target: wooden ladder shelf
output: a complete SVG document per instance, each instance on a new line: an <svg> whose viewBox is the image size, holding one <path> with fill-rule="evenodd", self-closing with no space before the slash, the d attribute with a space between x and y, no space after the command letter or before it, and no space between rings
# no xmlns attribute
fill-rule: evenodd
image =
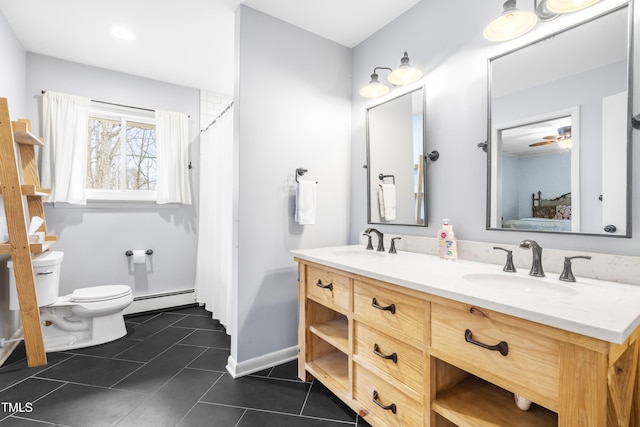
<svg viewBox="0 0 640 427"><path fill-rule="evenodd" d="M45 233L45 243L29 244L27 224L35 216L45 219L42 197L47 197L51 191L41 189L39 179L34 147L44 143L32 135L30 121L22 119L11 123L7 98L0 98L0 187L6 218L9 240L0 244L0 254L10 254L12 260L25 344L28 366L32 367L45 365L47 361L42 334L32 261L32 254L46 251L57 238L46 234L46 222L37 230Z"/></svg>

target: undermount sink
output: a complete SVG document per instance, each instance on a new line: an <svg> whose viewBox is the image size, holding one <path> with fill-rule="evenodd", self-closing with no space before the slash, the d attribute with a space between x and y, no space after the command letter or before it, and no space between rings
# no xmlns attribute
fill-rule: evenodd
<svg viewBox="0 0 640 427"><path fill-rule="evenodd" d="M541 296L546 294L549 295L559 294L570 295L577 295L578 291L569 285L565 285L560 283L555 283L551 280L546 280L542 278L515 276L508 273L503 274L491 273L477 273L463 275L463 279L469 282L483 286L488 286L499 287L506 291L520 291Z"/></svg>

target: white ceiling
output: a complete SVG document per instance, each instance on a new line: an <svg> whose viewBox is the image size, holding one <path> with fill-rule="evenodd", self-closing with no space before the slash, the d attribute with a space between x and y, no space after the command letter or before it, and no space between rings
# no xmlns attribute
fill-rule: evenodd
<svg viewBox="0 0 640 427"><path fill-rule="evenodd" d="M559 135L559 128L572 125L572 120L571 116L567 116L523 125L503 130L501 132L500 138L502 142L502 152L515 156L524 157L549 154L566 151L551 139ZM537 144L542 142L551 142L547 144L530 146L532 144Z"/></svg>
<svg viewBox="0 0 640 427"><path fill-rule="evenodd" d="M26 51L195 88L205 89L229 95L233 90L234 12L241 3L350 48L355 46L422 0L291 0L18 0L0 0L0 9ZM108 30L113 26L122 26L130 29L136 38L129 42L113 39Z"/></svg>

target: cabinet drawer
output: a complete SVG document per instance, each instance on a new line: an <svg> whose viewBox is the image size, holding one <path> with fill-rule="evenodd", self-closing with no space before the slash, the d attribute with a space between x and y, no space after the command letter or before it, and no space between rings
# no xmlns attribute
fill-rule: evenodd
<svg viewBox="0 0 640 427"><path fill-rule="evenodd" d="M306 279L308 296L317 301L330 307L339 307L347 310L351 310L351 279L347 277L333 272L310 266L307 266Z"/></svg>
<svg viewBox="0 0 640 427"><path fill-rule="evenodd" d="M423 407L422 402L418 402L410 398L394 387L376 376L372 373L356 363L354 366L354 397L361 405L378 418L383 421L385 426L400 426L404 427L413 426L423 426Z"/></svg>
<svg viewBox="0 0 640 427"><path fill-rule="evenodd" d="M426 357L422 351L418 349L371 328L360 322L356 322L355 333L355 339L354 358L361 360L381 370L411 388L420 396L424 396L424 381Z"/></svg>
<svg viewBox="0 0 640 427"><path fill-rule="evenodd" d="M527 398L554 411L558 410L559 382L559 343L552 339L536 334L530 330L518 328L492 319L492 311L473 307L469 310L432 304L431 309L431 335L432 355L471 373ZM485 348L480 345L495 346L502 342L508 346L505 356L500 351Z"/></svg>
<svg viewBox="0 0 640 427"><path fill-rule="evenodd" d="M354 314L360 320L391 336L401 335L421 343L425 341L425 318L426 302L420 299L356 280L354 284Z"/></svg>

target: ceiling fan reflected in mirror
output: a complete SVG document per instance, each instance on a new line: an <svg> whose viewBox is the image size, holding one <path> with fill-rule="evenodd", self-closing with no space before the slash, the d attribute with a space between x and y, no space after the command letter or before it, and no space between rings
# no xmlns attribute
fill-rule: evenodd
<svg viewBox="0 0 640 427"><path fill-rule="evenodd" d="M542 141L530 144L529 143L529 147L536 147L556 143L563 149L569 149L572 147L571 136L571 126L564 126L557 129L558 135L545 136Z"/></svg>

